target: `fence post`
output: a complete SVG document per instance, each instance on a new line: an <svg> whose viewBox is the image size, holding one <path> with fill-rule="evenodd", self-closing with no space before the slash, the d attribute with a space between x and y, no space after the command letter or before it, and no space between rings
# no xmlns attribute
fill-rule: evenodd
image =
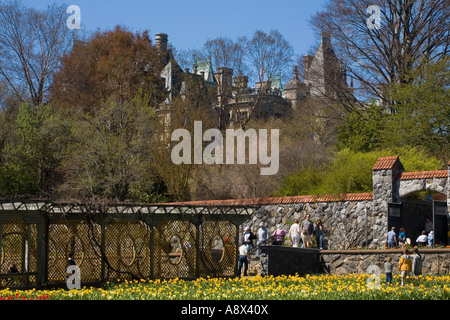
<svg viewBox="0 0 450 320"><path fill-rule="evenodd" d="M235 223L232 223L235 225L236 231L236 237L235 244L236 242L235 249L235 276L239 275L238 274L238 263L237 263L239 255L239 248L241 244L239 243L240 239L240 225Z"/></svg>
<svg viewBox="0 0 450 320"><path fill-rule="evenodd" d="M198 220L195 224L196 231L195 246L196 250L195 263L195 275L198 279L200 275L200 253L201 255L200 248L200 218L198 217L197 216Z"/></svg>
<svg viewBox="0 0 450 320"><path fill-rule="evenodd" d="M151 279L155 279L154 272L154 265L155 261L154 256L155 252L154 254L154 224L153 221L150 225L150 231L151 229L150 236L150 277Z"/></svg>
<svg viewBox="0 0 450 320"><path fill-rule="evenodd" d="M36 282L38 286L44 286L48 281L48 243L49 223L49 219L46 211L40 210L41 220L40 218L40 223L37 223L37 271Z"/></svg>
<svg viewBox="0 0 450 320"><path fill-rule="evenodd" d="M105 270L106 266L105 261L105 256L106 254L105 249L105 245L106 239L105 241L106 235L106 224L104 215L102 213L101 226L101 246L100 250L101 262L101 278L103 283L107 282Z"/></svg>

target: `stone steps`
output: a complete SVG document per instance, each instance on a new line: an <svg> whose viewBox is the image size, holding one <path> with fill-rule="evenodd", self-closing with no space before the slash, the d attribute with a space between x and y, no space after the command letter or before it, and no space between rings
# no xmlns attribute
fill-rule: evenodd
<svg viewBox="0 0 450 320"><path fill-rule="evenodd" d="M249 267L247 272L248 276L255 276L259 274L260 274L261 266L260 260L256 258L256 255L252 254L251 253L250 258Z"/></svg>

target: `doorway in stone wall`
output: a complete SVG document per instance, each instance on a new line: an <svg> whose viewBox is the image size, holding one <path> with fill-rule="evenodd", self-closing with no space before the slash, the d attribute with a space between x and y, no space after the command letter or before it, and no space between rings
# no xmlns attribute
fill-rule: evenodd
<svg viewBox="0 0 450 320"><path fill-rule="evenodd" d="M448 218L446 196L441 193L426 191L422 191L409 194L401 199L400 203L390 203L388 213L388 230L395 226L397 236L401 227L405 228L406 237L411 239L411 246L417 245L416 240L422 232L427 229L426 224L428 218L431 223L430 226L434 233L434 243L437 245L448 245Z"/></svg>

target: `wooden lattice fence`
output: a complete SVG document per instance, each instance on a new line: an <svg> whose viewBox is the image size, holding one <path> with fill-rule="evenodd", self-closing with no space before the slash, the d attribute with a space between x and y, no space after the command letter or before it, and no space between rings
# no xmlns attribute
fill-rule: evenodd
<svg viewBox="0 0 450 320"><path fill-rule="evenodd" d="M232 206L225 207L207 206L133 205L91 204L78 204L42 202L6 202L0 202L0 287L42 287L65 286L67 274L68 258L71 253L81 272L82 285L96 285L115 280L178 278L193 278L211 276L235 276L237 271L236 258L241 224L249 218L253 208ZM18 272L11 274L9 269L12 264L16 266Z"/></svg>

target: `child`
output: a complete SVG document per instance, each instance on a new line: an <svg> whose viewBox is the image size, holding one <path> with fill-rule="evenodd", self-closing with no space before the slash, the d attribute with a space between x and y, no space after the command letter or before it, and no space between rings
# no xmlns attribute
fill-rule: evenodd
<svg viewBox="0 0 450 320"><path fill-rule="evenodd" d="M306 230L304 228L302 231L302 239L304 244L304 248L310 248L312 247L312 243L311 236L307 234Z"/></svg>
<svg viewBox="0 0 450 320"><path fill-rule="evenodd" d="M412 257L412 273L414 277L416 277L417 280L422 273L422 261L423 261L421 256L419 253L418 248L414 248L413 251L414 253Z"/></svg>
<svg viewBox="0 0 450 320"><path fill-rule="evenodd" d="M434 232L432 231L430 231L427 237L428 242L428 246L429 248L433 248L434 246Z"/></svg>
<svg viewBox="0 0 450 320"><path fill-rule="evenodd" d="M401 227L400 229L399 238L398 236L399 245L402 249L403 248L405 244L406 238L405 228Z"/></svg>
<svg viewBox="0 0 450 320"><path fill-rule="evenodd" d="M393 264L391 263L392 259L391 257L388 257L385 262L384 266L386 277L386 284L390 285L392 281L392 272Z"/></svg>
<svg viewBox="0 0 450 320"><path fill-rule="evenodd" d="M403 254L400 259L398 267L400 272L401 272L401 286L403 286L406 282L407 284L407 278L412 270L412 259L410 255L409 257L409 250L405 249Z"/></svg>

